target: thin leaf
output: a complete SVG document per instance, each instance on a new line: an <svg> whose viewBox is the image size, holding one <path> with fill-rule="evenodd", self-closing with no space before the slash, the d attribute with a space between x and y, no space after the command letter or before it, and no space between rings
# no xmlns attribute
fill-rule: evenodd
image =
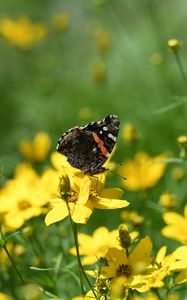
<svg viewBox="0 0 187 300"><path fill-rule="evenodd" d="M14 236L20 233L18 232L20 231L17 231L13 233L12 234L5 238L4 242L8 241L10 239Z"/></svg>
<svg viewBox="0 0 187 300"><path fill-rule="evenodd" d="M187 98L185 96L184 98L180 99L182 98L178 98L181 100L177 101L176 101L165 106L161 108L157 109L152 112L155 114L161 114L169 111L176 108L177 107L182 105L186 103L187 102Z"/></svg>

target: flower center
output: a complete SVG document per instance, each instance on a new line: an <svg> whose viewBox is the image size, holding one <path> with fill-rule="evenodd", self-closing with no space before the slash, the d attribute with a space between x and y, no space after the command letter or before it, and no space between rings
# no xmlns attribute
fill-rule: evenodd
<svg viewBox="0 0 187 300"><path fill-rule="evenodd" d="M20 200L17 205L19 210L25 210L31 207L31 205L28 200Z"/></svg>
<svg viewBox="0 0 187 300"><path fill-rule="evenodd" d="M126 265L123 264L119 265L116 271L116 276L126 276L127 278L131 276L133 272L132 271L132 267L130 265L126 264L124 264Z"/></svg>

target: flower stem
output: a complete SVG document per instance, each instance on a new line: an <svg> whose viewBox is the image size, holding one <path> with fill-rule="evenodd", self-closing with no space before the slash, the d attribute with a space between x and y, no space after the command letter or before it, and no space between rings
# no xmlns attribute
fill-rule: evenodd
<svg viewBox="0 0 187 300"><path fill-rule="evenodd" d="M67 205L69 213L70 221L73 233L74 239L76 250L77 257L79 268L79 274L80 280L81 292L83 296L85 293L84 289L83 280L82 267L81 269L82 265L80 260L79 249L76 236L75 234L75 230L73 221L71 217L70 211L68 203L67 204Z"/></svg>
<svg viewBox="0 0 187 300"><path fill-rule="evenodd" d="M6 253L8 257L11 262L14 269L22 284L25 285L25 282L22 277L20 273L17 268L15 263L6 246L4 243L2 246Z"/></svg>
<svg viewBox="0 0 187 300"><path fill-rule="evenodd" d="M187 80L185 72L183 66L180 56L178 51L175 51L174 54L178 67L182 77L185 83L187 84Z"/></svg>
<svg viewBox="0 0 187 300"><path fill-rule="evenodd" d="M156 295L157 296L159 300L162 300L162 298L160 294L156 288L153 289L153 290Z"/></svg>
<svg viewBox="0 0 187 300"><path fill-rule="evenodd" d="M80 279L80 283L82 294L83 296L85 293L83 283L83 276L84 276L88 284L94 295L96 299L98 298L92 286L92 285L89 280L83 268L80 257L79 248L78 240L77 229L77 224L73 222L70 211L68 203L67 204L67 205L69 213L70 220L73 233L75 245L77 257L79 268Z"/></svg>

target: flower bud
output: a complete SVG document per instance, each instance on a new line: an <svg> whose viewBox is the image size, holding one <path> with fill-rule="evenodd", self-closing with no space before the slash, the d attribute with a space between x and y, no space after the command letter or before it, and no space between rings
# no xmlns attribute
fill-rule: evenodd
<svg viewBox="0 0 187 300"><path fill-rule="evenodd" d="M172 39L168 40L168 44L167 42L169 48L173 51L176 52L180 49L181 45L180 41L177 39Z"/></svg>
<svg viewBox="0 0 187 300"><path fill-rule="evenodd" d="M160 197L159 203L160 203L162 207L166 208L170 208L168 209L176 207L176 203L177 204L175 195L172 194L168 192L163 193Z"/></svg>
<svg viewBox="0 0 187 300"><path fill-rule="evenodd" d="M120 224L119 231L119 238L121 247L126 248L124 249L128 249L131 245L131 241L132 243L131 239L130 234L129 234L127 226L122 224L121 226Z"/></svg>
<svg viewBox="0 0 187 300"><path fill-rule="evenodd" d="M187 146L187 135L182 135L178 137L177 141L179 145L181 150L180 151L180 156L183 160L184 159L186 158Z"/></svg>

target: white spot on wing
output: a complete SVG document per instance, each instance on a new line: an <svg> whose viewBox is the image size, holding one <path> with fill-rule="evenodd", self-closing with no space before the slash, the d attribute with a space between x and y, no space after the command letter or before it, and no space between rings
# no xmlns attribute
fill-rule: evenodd
<svg viewBox="0 0 187 300"><path fill-rule="evenodd" d="M116 137L110 133L108 135L109 139L110 138L114 141L116 141Z"/></svg>
<svg viewBox="0 0 187 300"><path fill-rule="evenodd" d="M103 128L104 131L107 131L108 129L107 125L106 127L105 125Z"/></svg>

